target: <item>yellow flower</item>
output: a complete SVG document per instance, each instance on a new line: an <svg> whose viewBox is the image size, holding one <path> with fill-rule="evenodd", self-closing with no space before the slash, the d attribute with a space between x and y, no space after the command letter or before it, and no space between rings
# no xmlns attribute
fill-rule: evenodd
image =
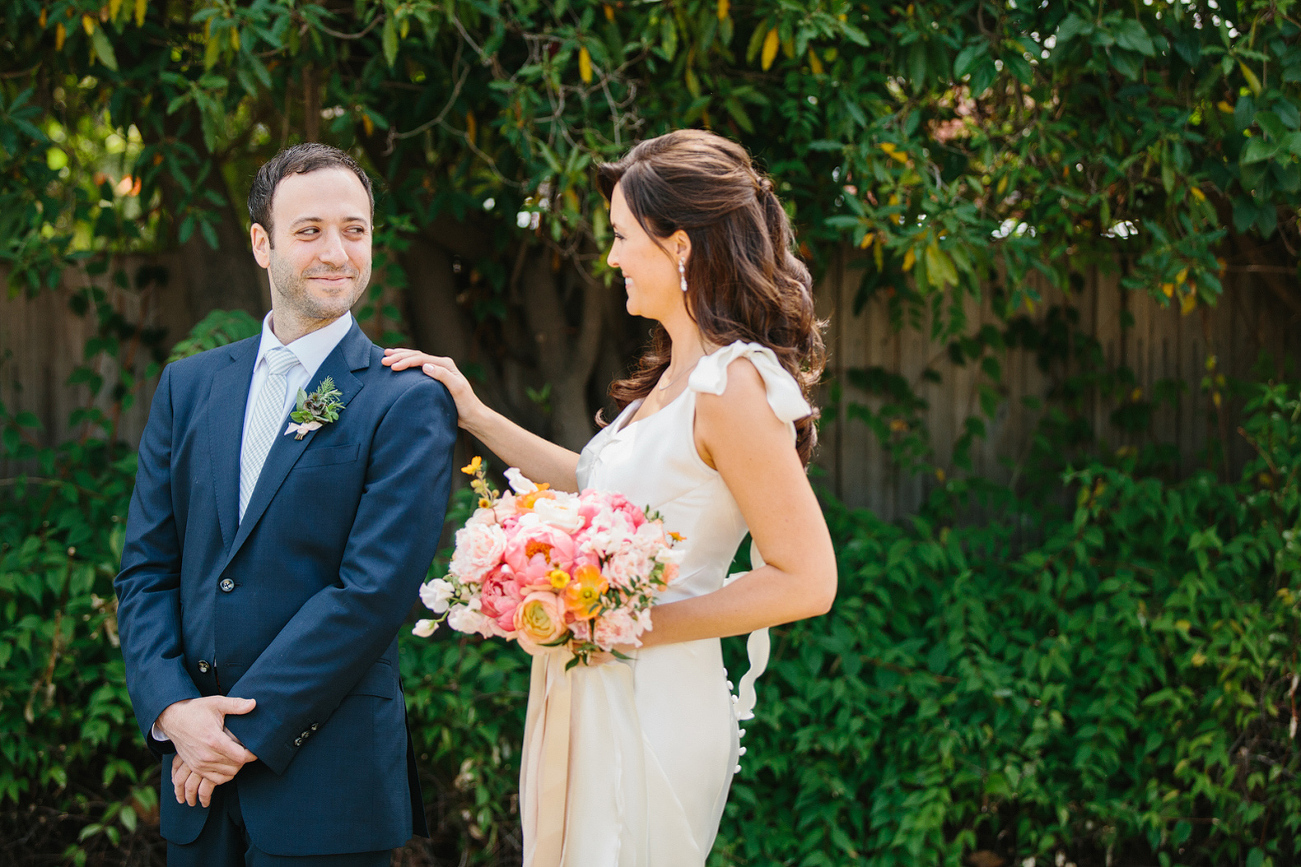
<svg viewBox="0 0 1301 867"><path fill-rule="evenodd" d="M668 534L669 537L674 543L683 541L685 537L678 533L674 531L670 531Z"/></svg>
<svg viewBox="0 0 1301 867"><path fill-rule="evenodd" d="M480 471L482 463L482 458L479 456L475 456L467 466L461 468L461 472L471 476L475 475Z"/></svg>
<svg viewBox="0 0 1301 867"><path fill-rule="evenodd" d="M558 590L564 589L569 582L570 578L569 574L561 569L554 569L547 574L552 587Z"/></svg>
<svg viewBox="0 0 1301 867"><path fill-rule="evenodd" d="M574 580L565 590L566 606L569 611L581 619L592 619L600 610L600 596L608 590L608 583L602 576L598 568L589 564L584 564L575 571Z"/></svg>
<svg viewBox="0 0 1301 867"><path fill-rule="evenodd" d="M519 495L516 499L516 507L522 510L531 510L534 506L536 500L540 498L551 499L555 498L554 492L548 491L549 484L543 483L538 485L536 490L526 494Z"/></svg>

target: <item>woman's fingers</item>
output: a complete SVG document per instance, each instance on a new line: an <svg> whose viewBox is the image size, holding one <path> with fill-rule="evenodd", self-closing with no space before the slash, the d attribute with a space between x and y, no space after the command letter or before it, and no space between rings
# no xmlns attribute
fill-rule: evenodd
<svg viewBox="0 0 1301 867"><path fill-rule="evenodd" d="M428 376L443 384L447 388L457 407L460 427L469 428L469 420L478 416L483 406L466 377L451 358L436 356L405 348L390 348L384 350L383 364L395 371L418 368Z"/></svg>
<svg viewBox="0 0 1301 867"><path fill-rule="evenodd" d="M385 349L385 356L380 362L394 370L400 370L419 365L433 357L416 350L401 348Z"/></svg>

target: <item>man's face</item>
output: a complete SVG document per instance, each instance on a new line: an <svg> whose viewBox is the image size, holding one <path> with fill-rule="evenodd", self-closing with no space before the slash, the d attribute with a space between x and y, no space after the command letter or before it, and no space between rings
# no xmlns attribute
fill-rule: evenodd
<svg viewBox="0 0 1301 867"><path fill-rule="evenodd" d="M252 231L254 255L259 264L269 270L273 309L305 323L327 323L343 315L354 305L369 282L372 259L372 230L369 198L360 180L349 169L327 168L304 174L291 174L280 181L274 192L271 213L274 238L256 223Z"/></svg>

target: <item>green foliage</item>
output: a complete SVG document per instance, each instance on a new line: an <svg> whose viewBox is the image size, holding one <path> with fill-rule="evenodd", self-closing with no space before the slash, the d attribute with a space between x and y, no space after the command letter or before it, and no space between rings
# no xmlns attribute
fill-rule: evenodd
<svg viewBox="0 0 1301 867"><path fill-rule="evenodd" d="M1301 852L1295 698L1301 618L1299 461L1301 457L1301 405L1294 389L1257 388L1246 426L1261 453L1236 484L1218 483L1206 473L1172 485L1096 464L1065 476L1077 504L1060 517L1043 514L1043 505L965 483L950 483L924 513L904 525L884 524L869 513L830 506L827 511L840 556L841 592L832 615L780 631L756 719L749 727L745 771L735 784L715 863L862 864L960 863L975 850L992 850L1010 861L1187 864L1295 863ZM980 495L1003 519L975 526L950 526L952 508Z"/></svg>
<svg viewBox="0 0 1301 867"><path fill-rule="evenodd" d="M214 310L193 327L189 335L174 346L168 362L173 361L259 334L261 330L261 322L244 311L238 310Z"/></svg>
<svg viewBox="0 0 1301 867"><path fill-rule="evenodd" d="M1012 287L1010 310L1035 294L1025 278L1039 271L1064 286L1070 268L1121 252L1132 260L1130 285L1187 303L1213 300L1220 290L1217 244L1226 229L1267 238L1278 230L1294 233L1301 192L1301 49L1292 4L1172 2L1115 6L1082 0L1044 4L917 2L904 7L874 0L732 4L718 0L642 4L363 0L345 7L267 2L149 4L15 0L0 23L0 41L18 66L40 69L35 89L16 77L0 83L0 172L17 177L0 224L3 257L34 282L78 250L64 213L86 224L128 195L165 224L164 237L183 243L197 232L217 246L224 187L281 144L290 129L362 151L390 188L383 207L424 232L448 217L477 226L500 247L545 243L589 273L603 274L596 252L610 240L603 207L590 182L593 163L619 155L633 140L682 126L712 127L748 143L772 169L816 259L834 239L871 247L878 279L906 294L975 293L997 271ZM88 182L108 165L53 139L75 135L86 117L123 143L111 174L140 181L135 193ZM501 303L510 274L481 246L475 300ZM130 221L110 220L96 234L132 233Z"/></svg>
<svg viewBox="0 0 1301 867"><path fill-rule="evenodd" d="M79 864L90 854L124 845L156 817L158 772L139 737L126 688L116 626L116 599L111 585L120 561L124 522L135 473L135 453L99 439L68 443L58 449L36 449L23 438L32 420L27 413L11 417L0 406L0 423L7 455L34 461L38 472L0 482L0 702L0 836L12 842L24 838L31 847L56 845L53 855L83 832L83 845L68 847Z"/></svg>

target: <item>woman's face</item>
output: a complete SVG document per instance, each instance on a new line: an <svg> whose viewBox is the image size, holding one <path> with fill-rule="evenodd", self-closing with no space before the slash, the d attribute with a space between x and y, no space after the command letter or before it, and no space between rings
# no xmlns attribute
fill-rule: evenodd
<svg viewBox="0 0 1301 867"><path fill-rule="evenodd" d="M620 184L616 184L611 197L610 220L615 239L607 258L608 265L620 270L624 278L627 297L627 309L630 314L663 321L674 313L685 309L677 261L644 230L629 209ZM672 243L665 243L666 248L673 249Z"/></svg>

